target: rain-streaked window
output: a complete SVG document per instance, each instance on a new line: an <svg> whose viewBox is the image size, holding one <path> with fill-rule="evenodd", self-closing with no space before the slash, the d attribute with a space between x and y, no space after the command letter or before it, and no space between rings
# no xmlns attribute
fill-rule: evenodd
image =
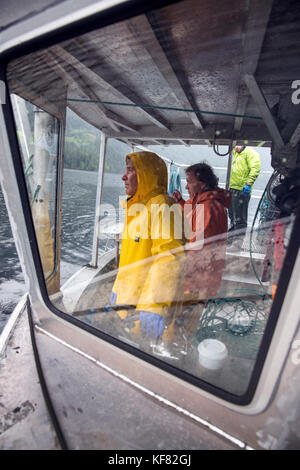
<svg viewBox="0 0 300 470"><path fill-rule="evenodd" d="M27 187L49 298L57 309L107 335L148 354L193 378L197 378L239 398L247 392L271 315L296 216L297 195L293 178L297 178L299 113L292 84L300 78L299 55L285 31L289 23L288 11L282 8L280 30L275 38L278 25L278 4L269 9L262 1L254 18L246 3L202 2L187 0L82 35L20 58L9 64L7 73Z"/></svg>

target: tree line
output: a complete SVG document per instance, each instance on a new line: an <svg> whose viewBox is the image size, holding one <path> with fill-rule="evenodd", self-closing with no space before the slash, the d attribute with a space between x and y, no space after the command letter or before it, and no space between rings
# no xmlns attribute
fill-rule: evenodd
<svg viewBox="0 0 300 470"><path fill-rule="evenodd" d="M85 122L70 110L68 110L64 153L64 168L93 171L98 171L101 135L99 130ZM131 151L130 147L125 144L114 139L108 139L106 149L106 154L105 171L113 173L120 173L124 172L125 165L124 160L125 155Z"/></svg>

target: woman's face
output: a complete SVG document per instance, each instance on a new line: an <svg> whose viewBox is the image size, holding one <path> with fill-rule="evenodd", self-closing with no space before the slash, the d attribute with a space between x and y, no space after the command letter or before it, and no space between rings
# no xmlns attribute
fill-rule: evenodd
<svg viewBox="0 0 300 470"><path fill-rule="evenodd" d="M190 197L194 197L195 195L204 191L207 185L203 182L198 180L196 176L193 171L191 171L186 173L186 188L188 192Z"/></svg>

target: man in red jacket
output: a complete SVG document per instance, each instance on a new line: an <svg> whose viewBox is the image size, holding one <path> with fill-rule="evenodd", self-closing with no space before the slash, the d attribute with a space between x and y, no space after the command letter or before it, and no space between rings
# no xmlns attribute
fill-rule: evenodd
<svg viewBox="0 0 300 470"><path fill-rule="evenodd" d="M231 192L218 187L218 179L210 166L205 163L199 163L186 168L186 188L190 197L186 202L178 190L173 193L173 197L183 208L191 227L192 232L187 249L185 284L185 300L195 303L206 300L216 295L220 285L225 261L228 224L227 210L231 204Z"/></svg>

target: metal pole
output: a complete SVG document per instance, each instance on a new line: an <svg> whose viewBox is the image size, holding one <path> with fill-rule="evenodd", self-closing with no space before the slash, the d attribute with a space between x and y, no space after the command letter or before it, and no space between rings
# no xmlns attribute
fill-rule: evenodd
<svg viewBox="0 0 300 470"><path fill-rule="evenodd" d="M102 132L101 134L100 153L99 158L98 177L97 190L95 212L94 231L92 251L92 257L91 261L90 266L96 268L98 264L98 253L100 230L100 225L101 205L103 185L103 181L105 160L105 155L107 138Z"/></svg>
<svg viewBox="0 0 300 470"><path fill-rule="evenodd" d="M31 203L32 209L32 214L35 227L44 274L47 285L48 293L53 294L59 291L60 286L59 273L56 269L56 251L57 247L54 243L53 236L53 228L55 231L55 226L56 220L51 220L50 209L50 202L49 200L52 195L48 187L47 178L49 164L52 165L52 160L55 146L55 150L57 153L57 143L55 137L57 119L48 113L36 107L34 113L34 145L33 168L33 184L34 192Z"/></svg>
<svg viewBox="0 0 300 470"><path fill-rule="evenodd" d="M229 188L231 172L232 161L233 143L231 142L230 146L230 151L228 157L228 161L226 177L226 184L225 188L228 190Z"/></svg>
<svg viewBox="0 0 300 470"><path fill-rule="evenodd" d="M64 166L64 154L65 140L66 118L66 109L62 118L60 121L59 135L58 158L57 166L56 195L57 200L56 205L56 234L55 257L55 272L58 277L58 281L60 285L60 281L61 245L62 211L63 184Z"/></svg>

